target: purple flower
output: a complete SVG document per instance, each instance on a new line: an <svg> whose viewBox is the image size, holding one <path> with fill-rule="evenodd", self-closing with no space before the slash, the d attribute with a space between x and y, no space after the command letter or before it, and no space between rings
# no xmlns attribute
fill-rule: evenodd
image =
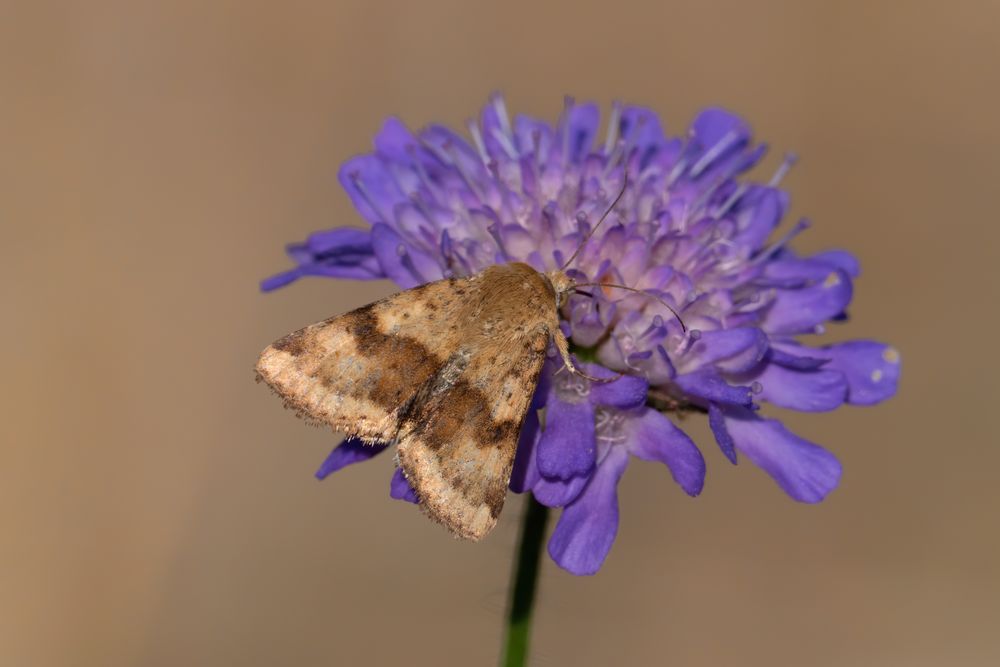
<svg viewBox="0 0 1000 667"><path fill-rule="evenodd" d="M531 491L542 504L564 508L549 545L549 554L562 567L576 574L596 573L610 550L618 528L617 485L631 457L664 463L681 490L694 497L702 490L706 466L698 449L667 415L684 411L705 413L721 451L735 464L741 455L765 470L790 497L803 502L819 502L838 484L841 468L834 455L759 413L764 404L808 412L830 411L844 404L873 405L895 394L900 368L899 354L886 344L864 340L814 347L806 342L830 321L844 321L859 270L857 259L842 249L801 257L789 245L809 224L803 220L779 231L789 196L777 186L794 160L787 158L767 184L740 178L763 157L766 147L752 143L748 124L722 109L703 110L682 137L667 137L656 114L640 107L613 105L605 138L597 138L598 107L568 100L556 126L525 116L509 117L502 98L496 95L467 127L471 142L447 128L434 125L414 134L395 118L387 121L375 140L375 152L350 159L341 169L340 181L370 228L344 228L316 233L304 243L288 247L297 268L263 282L263 289L277 288L305 275L392 279L404 289L448 276L473 274L494 263L523 261L542 271L558 268L578 247L624 187L622 198L582 249L570 275L579 283L621 284L644 291L648 296L602 286L570 298L563 308L564 330L592 376L626 374L611 383L591 384L548 364L541 380L532 411L523 432L510 488L517 492ZM346 440L320 469L320 476L381 451ZM412 490L398 472L390 486L393 497L416 500Z"/></svg>
<svg viewBox="0 0 1000 667"><path fill-rule="evenodd" d="M690 496L701 493L705 474L704 459L692 440L659 411L646 406L649 384L644 378L626 375L606 384L592 383L569 373L557 373L558 364L553 362L547 370L548 386L544 388L545 428L539 429L536 419L524 429L510 488L516 492L531 491L539 502L552 507L565 507L549 544L549 552L555 561L573 574L593 574L598 570L612 545L618 526L617 483L626 469L630 454L644 460L664 462L675 481ZM615 375L598 365L583 364L583 370L594 377L611 378Z"/></svg>

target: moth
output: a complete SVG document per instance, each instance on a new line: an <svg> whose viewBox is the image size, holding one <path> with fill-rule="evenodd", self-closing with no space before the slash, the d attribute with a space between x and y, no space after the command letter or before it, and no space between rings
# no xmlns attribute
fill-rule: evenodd
<svg viewBox="0 0 1000 667"><path fill-rule="evenodd" d="M518 441L551 341L569 371L598 382L575 367L567 341L559 326L559 309L568 294L589 283L575 283L564 271L602 221L603 216L563 268L543 273L522 262L490 266L475 275L431 282L293 332L264 349L256 365L257 374L303 418L369 442L396 442L398 463L426 513L459 537L478 541L494 528L505 500ZM640 292L630 287L601 284Z"/></svg>
<svg viewBox="0 0 1000 667"><path fill-rule="evenodd" d="M561 269L543 274L524 263L493 265L470 277L445 279L410 289L339 316L305 327L278 340L264 350L257 363L258 377L268 384L300 415L366 441L396 442L398 462L425 512L460 537L478 541L493 529L504 503L519 437L551 340L569 369L578 373L570 357L568 343L559 326L560 300L576 286Z"/></svg>

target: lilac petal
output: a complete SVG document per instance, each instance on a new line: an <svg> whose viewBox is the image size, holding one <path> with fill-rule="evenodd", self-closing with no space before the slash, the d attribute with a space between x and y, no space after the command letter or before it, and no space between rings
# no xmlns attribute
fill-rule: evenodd
<svg viewBox="0 0 1000 667"><path fill-rule="evenodd" d="M416 150L419 144L417 140L403 122L395 117L389 117L384 122L382 127L376 135L373 143L378 153L389 159L398 163L407 164L412 161L412 152Z"/></svg>
<svg viewBox="0 0 1000 667"><path fill-rule="evenodd" d="M755 186L748 189L736 206L735 215L739 231L733 240L737 245L755 251L763 247L771 233L778 225L788 207L789 201L788 194L775 188Z"/></svg>
<svg viewBox="0 0 1000 667"><path fill-rule="evenodd" d="M699 339L692 344L689 350L684 356L683 364L686 370L708 365L714 365L722 371L735 373L744 372L757 364L768 350L769 341L767 335L756 327L739 327L737 328L703 331Z"/></svg>
<svg viewBox="0 0 1000 667"><path fill-rule="evenodd" d="M373 256L355 264L318 262L301 266L298 270L298 276L314 276L334 278L362 280L372 280L386 277L376 258ZM267 281L274 280L275 276Z"/></svg>
<svg viewBox="0 0 1000 667"><path fill-rule="evenodd" d="M767 263L761 276L757 279L757 283L765 286L780 287L789 289L802 287L825 280L833 270L839 269L825 262L814 259L804 259L788 256L776 259Z"/></svg>
<svg viewBox="0 0 1000 667"><path fill-rule="evenodd" d="M760 418L746 410L726 409L725 426L739 451L768 473L790 497L801 502L814 503L821 501L837 486L841 475L841 465L831 453L821 447L799 437L789 431L777 420Z"/></svg>
<svg viewBox="0 0 1000 667"><path fill-rule="evenodd" d="M288 285L304 275L300 268L296 268L291 270L268 277L260 282L260 290L264 292L272 291Z"/></svg>
<svg viewBox="0 0 1000 667"><path fill-rule="evenodd" d="M623 408L637 407L645 402L648 389L648 382L643 378L630 375L623 375L611 382L602 383L592 382L590 388L589 395L591 404ZM614 377L618 374L596 364L584 364L584 371L591 376L602 379Z"/></svg>
<svg viewBox="0 0 1000 667"><path fill-rule="evenodd" d="M559 566L575 575L588 575L596 573L603 563L614 541L617 532L619 516L617 494L617 485L628 464L628 454L624 448L612 446L581 495L564 509L548 544L548 551L551 557Z"/></svg>
<svg viewBox="0 0 1000 667"><path fill-rule="evenodd" d="M692 123L691 132L693 139L699 143L704 151L708 151L726 141L726 152L745 146L750 137L750 129L746 122L738 116L720 108L707 108L699 114Z"/></svg>
<svg viewBox="0 0 1000 667"><path fill-rule="evenodd" d="M311 234L305 243L292 243L287 248L289 256L300 264L320 264L334 266L353 266L374 260L374 250L372 246L371 231L366 229L357 229L350 227L341 227ZM377 267L377 262L370 265Z"/></svg>
<svg viewBox="0 0 1000 667"><path fill-rule="evenodd" d="M767 356L770 363L778 364L791 369L800 370L815 370L829 363L830 359L814 355L815 351L803 346L772 342L770 349ZM813 354L796 354L800 350Z"/></svg>
<svg viewBox="0 0 1000 667"><path fill-rule="evenodd" d="M630 355L627 361L630 366L636 368L646 377L649 384L664 384L673 379L677 374L664 347L658 344L649 352Z"/></svg>
<svg viewBox="0 0 1000 667"><path fill-rule="evenodd" d="M340 228L311 234L304 244L290 244L287 248L288 253L302 268L305 274L314 275L356 276L365 278L384 277L374 253L370 231L350 228Z"/></svg>
<svg viewBox="0 0 1000 667"><path fill-rule="evenodd" d="M514 131L518 147L522 155L530 154L543 161L547 161L551 153L553 140L551 126L547 123L525 115L519 115L515 118Z"/></svg>
<svg viewBox="0 0 1000 667"><path fill-rule="evenodd" d="M511 159L513 157L505 146L510 147L513 141L513 137L508 136L506 130L509 123L503 101L502 96L495 94L483 108L480 116L481 136L484 147L489 157L495 160Z"/></svg>
<svg viewBox="0 0 1000 667"><path fill-rule="evenodd" d="M856 257L851 253L845 250L830 250L813 255L810 259L824 263L832 267L843 271L853 278L857 278L860 274L860 263Z"/></svg>
<svg viewBox="0 0 1000 667"><path fill-rule="evenodd" d="M347 438L340 443L327 457L314 475L321 480L333 473L349 465L368 460L386 449L388 444L367 444L360 439L352 438Z"/></svg>
<svg viewBox="0 0 1000 667"><path fill-rule="evenodd" d="M371 223L382 222L387 223L392 220L392 213L395 205L407 201L405 194L401 191L388 169L380 159L373 155L362 155L350 159L341 166L338 175L339 180L355 207L363 217Z"/></svg>
<svg viewBox="0 0 1000 667"><path fill-rule="evenodd" d="M704 458L692 440L669 419L657 411L645 408L639 416L629 419L630 436L627 447L631 453L641 459L648 461L658 461L667 465L674 479L688 495L697 496L703 488L706 469Z"/></svg>
<svg viewBox="0 0 1000 667"><path fill-rule="evenodd" d="M542 504L549 507L563 507L574 501L588 484L591 474L574 477L568 480L551 479L540 476L531 487L531 491L535 498Z"/></svg>
<svg viewBox="0 0 1000 667"><path fill-rule="evenodd" d="M564 142L564 149L567 153L568 161L575 163L581 161L589 152L600 121L600 112L598 107L595 103L574 104L570 101L564 114L557 132Z"/></svg>
<svg viewBox="0 0 1000 667"><path fill-rule="evenodd" d="M433 239L437 238L437 232L432 232L431 228L437 223L431 220L416 206L408 203L396 206L393 229L406 240L405 256L400 256L400 260L412 274L419 276L422 283L438 280L443 277L442 267L447 260L439 252L440 243ZM423 242L415 244L414 240Z"/></svg>
<svg viewBox="0 0 1000 667"><path fill-rule="evenodd" d="M390 483L390 496L391 498L415 504L419 502L416 493L404 475L401 468L396 468Z"/></svg>
<svg viewBox="0 0 1000 667"><path fill-rule="evenodd" d="M561 507L573 501L586 485L589 476L578 476L565 481L542 477L538 470L536 459L539 430L538 409L544 407L548 389L547 385L551 380L551 371L543 374L521 433L515 457L509 488L516 493L522 493L530 490L539 502L549 507Z"/></svg>
<svg viewBox="0 0 1000 667"><path fill-rule="evenodd" d="M386 224L377 223L372 226L372 240L374 253L387 277L404 289L408 289L424 283L411 269L404 265L403 259L407 252L407 248L401 236L394 230Z"/></svg>
<svg viewBox="0 0 1000 667"><path fill-rule="evenodd" d="M737 456L735 448L735 444L725 427L724 414L723 410L715 403L710 403L708 419L710 427L722 452L734 465L737 464Z"/></svg>
<svg viewBox="0 0 1000 667"><path fill-rule="evenodd" d="M523 493L531 489L540 477L537 469L536 460L537 443L540 436L539 410L544 407L547 398L551 372L548 368L543 367L543 371L527 414L522 426L512 468L512 473L509 483L510 490L516 493Z"/></svg>
<svg viewBox="0 0 1000 667"><path fill-rule="evenodd" d="M261 282L261 290L270 291L286 285L301 277L308 275L366 280L385 277L374 254L369 231L355 228L338 228L312 233L304 243L289 244L287 251L289 255L299 266L293 269L268 278Z"/></svg>
<svg viewBox="0 0 1000 667"><path fill-rule="evenodd" d="M463 137L447 127L434 124L421 130L420 135L423 144L428 147L440 162L450 165L456 165L463 173L471 175L480 185L484 185L488 178L486 171L479 153L467 143ZM456 187L460 184L468 186L464 179L459 179L455 181ZM467 186L461 188L467 191Z"/></svg>
<svg viewBox="0 0 1000 667"><path fill-rule="evenodd" d="M848 403L856 405L873 405L889 398L896 393L900 370L900 355L894 348L885 344L868 340L856 340L832 345L821 348L820 353L831 358L828 368L836 369L845 375L848 386L847 399Z"/></svg>
<svg viewBox="0 0 1000 667"><path fill-rule="evenodd" d="M315 232L309 235L304 244L291 244L288 249L290 255L298 262L314 261L319 257L331 255L368 256L372 255L372 247L370 235L370 230L346 227L332 229Z"/></svg>
<svg viewBox="0 0 1000 667"><path fill-rule="evenodd" d="M405 290L444 277L439 263L427 253L405 242L398 232L387 225L379 223L373 225L371 234L374 254L386 276Z"/></svg>
<svg viewBox="0 0 1000 667"><path fill-rule="evenodd" d="M571 304L570 320L572 337L574 342L583 347L593 347L603 336L611 317L608 313L609 309L613 315L614 306L598 308L591 299L578 295Z"/></svg>
<svg viewBox="0 0 1000 667"><path fill-rule="evenodd" d="M710 108L699 114L692 124L692 148L696 149L690 157L691 164L688 170L690 177L703 184L715 183L718 178L742 172L752 166L763 154L767 147L761 146L750 152L744 150L750 140L750 127L740 118L722 109Z"/></svg>
<svg viewBox="0 0 1000 667"><path fill-rule="evenodd" d="M672 381L687 394L701 398L707 401L746 406L752 405L752 392L750 388L745 386L732 386L716 373L708 368L678 376Z"/></svg>
<svg viewBox="0 0 1000 667"><path fill-rule="evenodd" d="M595 416L593 406L587 399L577 403L561 401L552 390L546 405L545 426L538 443L537 454L537 464L539 472L545 477L566 480L589 473L593 469L596 458Z"/></svg>
<svg viewBox="0 0 1000 667"><path fill-rule="evenodd" d="M840 406L847 399L848 383L843 373L828 366L821 370L804 371L788 368L779 364L768 363L753 379L760 384L759 398L778 406L799 411L816 412L830 411Z"/></svg>
<svg viewBox="0 0 1000 667"><path fill-rule="evenodd" d="M658 114L647 108L635 106L626 106L623 110L619 119L619 136L625 143L638 149L640 153L644 153L651 148L661 148L665 143L665 138Z"/></svg>
<svg viewBox="0 0 1000 667"><path fill-rule="evenodd" d="M777 289L775 298L762 323L762 328L772 334L792 334L813 332L818 325L836 316L845 310L851 299L852 293L852 284L849 276L841 270L832 270L822 282L798 289Z"/></svg>

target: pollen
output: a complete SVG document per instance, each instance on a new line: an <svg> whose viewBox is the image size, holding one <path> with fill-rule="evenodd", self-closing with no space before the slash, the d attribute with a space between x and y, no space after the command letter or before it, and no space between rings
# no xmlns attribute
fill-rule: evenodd
<svg viewBox="0 0 1000 667"><path fill-rule="evenodd" d="M831 272L826 278L823 283L823 287L827 288L831 288L836 286L840 284L841 282L840 276L835 272Z"/></svg>
<svg viewBox="0 0 1000 667"><path fill-rule="evenodd" d="M900 354L896 349L891 347L887 347L882 353L882 357L886 362L894 364L898 364L900 360Z"/></svg>

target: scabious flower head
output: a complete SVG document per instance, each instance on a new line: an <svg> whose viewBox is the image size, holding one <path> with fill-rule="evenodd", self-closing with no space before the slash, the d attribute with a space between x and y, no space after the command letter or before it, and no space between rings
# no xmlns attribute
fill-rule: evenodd
<svg viewBox="0 0 1000 667"><path fill-rule="evenodd" d="M855 257L841 249L802 257L791 250L790 241L809 226L804 220L779 230L789 197L778 185L793 161L787 158L767 184L740 178L765 155L742 119L719 108L702 111L682 136L667 137L656 114L640 107L612 105L605 137L598 137L599 108L568 99L556 126L523 115L510 119L502 98L496 95L467 127L469 139L436 124L413 134L398 119L389 119L375 138L375 152L350 159L341 169L340 181L369 227L326 230L288 248L297 267L262 283L270 290L307 275L362 279L389 278L404 288L455 275L471 275L494 263L524 261L540 272L558 268L584 243L569 273L579 283L620 284L648 292L642 295L603 286L571 297L562 308L564 331L588 375L618 379L601 385L562 371L556 359L547 363L521 437L510 487L563 510L549 544L549 553L560 566L578 575L597 572L612 546L618 527L617 485L632 457L663 463L682 490L693 497L702 491L706 466L697 445L667 416L681 411L705 413L719 448L734 465L741 455L765 470L791 498L818 503L838 484L842 467L832 454L761 414L767 405L809 412L830 411L844 404L873 405L895 394L900 357L893 348L870 339L810 347L807 337L824 332L825 322L844 320L859 269ZM386 449L347 440L334 451L317 474L321 476ZM391 483L391 496L416 501L398 469ZM607 221L593 230L620 193Z"/></svg>

